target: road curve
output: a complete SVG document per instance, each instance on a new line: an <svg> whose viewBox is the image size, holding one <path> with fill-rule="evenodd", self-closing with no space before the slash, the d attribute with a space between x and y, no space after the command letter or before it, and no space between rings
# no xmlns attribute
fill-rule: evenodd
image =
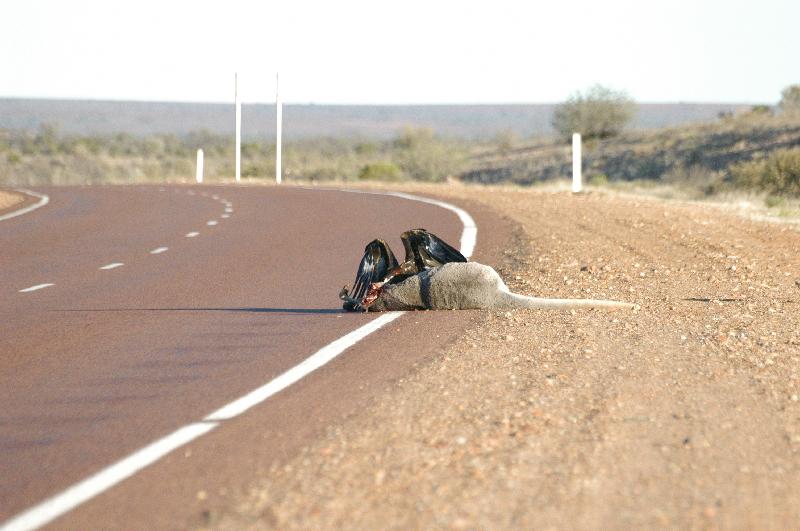
<svg viewBox="0 0 800 531"><path fill-rule="evenodd" d="M399 232L419 225L457 242L463 225L451 211L401 198L292 188L143 186L139 187L81 187L40 189L52 199L47 207L0 223L0 292L0 487L0 523L179 427L198 420L290 368L320 348L375 317L339 312L336 287L351 281L365 242L379 236L399 247ZM54 528L128 528L132 522L148 528L176 528L195 518L198 525L211 523L214 503L245 483L242 478L267 470L291 456L337 419L360 408L372 394L459 333L471 317L470 311L406 315L286 391L192 443L53 522ZM487 211L474 212L479 226L498 227L503 223ZM491 240L476 256L487 261L498 250Z"/></svg>

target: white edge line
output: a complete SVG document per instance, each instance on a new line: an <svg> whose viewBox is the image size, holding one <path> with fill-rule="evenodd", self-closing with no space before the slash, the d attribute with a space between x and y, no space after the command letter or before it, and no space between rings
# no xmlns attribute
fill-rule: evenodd
<svg viewBox="0 0 800 531"><path fill-rule="evenodd" d="M160 439L46 500L32 507L0 525L0 531L17 531L35 529L55 519L134 474L170 452L219 426L219 421L234 418L321 367L367 336L402 316L405 312L386 313L329 344L266 384L235 400L206 416L202 422L187 425ZM461 252L468 258L474 249L477 229L471 216L463 210L448 203L400 192L383 192L335 189L326 189L334 191L394 196L436 205L456 213L464 225L461 241ZM322 188L307 188L315 191Z"/></svg>
<svg viewBox="0 0 800 531"><path fill-rule="evenodd" d="M463 225L462 234L460 244L460 251L465 258L470 258L473 254L477 239L477 227L472 217L464 210L451 204L437 200L400 192L386 192L382 195L388 195L416 201L435 205L453 212L458 216ZM356 192L354 190L346 190L351 191Z"/></svg>
<svg viewBox="0 0 800 531"><path fill-rule="evenodd" d="M54 285L53 283L43 283L19 290L18 292L21 293L26 293L36 291L45 288L50 287Z"/></svg>
<svg viewBox="0 0 800 531"><path fill-rule="evenodd" d="M14 189L14 191L22 193L39 198L38 202L23 208L0 216L0 221L8 219L25 214L48 204L49 202L49 196L25 189Z"/></svg>
<svg viewBox="0 0 800 531"><path fill-rule="evenodd" d="M0 526L0 531L19 531L35 529L48 523L102 492L110 488L161 458L167 454L216 428L220 424L212 422L202 422L187 425L129 455L116 463L73 485L56 495L17 515Z"/></svg>
<svg viewBox="0 0 800 531"><path fill-rule="evenodd" d="M327 345L297 365L260 387L226 405L205 417L204 421L217 421L228 420L239 415L301 379L305 376L324 365L355 344L373 332L403 315L403 312L390 312L379 317Z"/></svg>
<svg viewBox="0 0 800 531"><path fill-rule="evenodd" d="M472 257L477 240L477 226L473 218L464 210L456 206L446 202L403 192L387 191L379 191L348 189L341 189L321 187L313 187L297 186L296 188L308 190L317 190L334 191L374 195L387 195L435 205L455 213L463 224L463 228L460 243L460 252L467 258Z"/></svg>

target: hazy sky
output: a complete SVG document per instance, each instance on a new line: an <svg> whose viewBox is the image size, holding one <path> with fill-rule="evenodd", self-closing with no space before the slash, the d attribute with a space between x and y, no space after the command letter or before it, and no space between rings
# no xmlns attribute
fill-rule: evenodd
<svg viewBox="0 0 800 531"><path fill-rule="evenodd" d="M262 102L274 100L275 71L281 72L281 91L285 101L300 103L450 103L556 102L596 82L627 91L638 102L777 102L783 87L800 81L800 0L631 0L465 1L295 0L279 2L214 1L8 0L0 11L0 96L229 102L233 96L233 74L238 70L243 100Z"/></svg>

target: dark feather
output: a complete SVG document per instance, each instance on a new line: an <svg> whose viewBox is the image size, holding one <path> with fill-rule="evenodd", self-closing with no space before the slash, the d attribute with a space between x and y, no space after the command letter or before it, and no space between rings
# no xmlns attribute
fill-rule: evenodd
<svg viewBox="0 0 800 531"><path fill-rule="evenodd" d="M345 302L343 306L345 310L358 310L360 304L364 299L373 283L380 283L386 278L390 270L398 267L398 263L388 245L383 240L377 239L369 243L366 247L357 272L353 288L348 295L342 297Z"/></svg>
<svg viewBox="0 0 800 531"><path fill-rule="evenodd" d="M410 266L412 261L417 273L451 262L467 262L466 258L457 250L436 235L423 229L414 229L404 232L401 236L406 252L405 262Z"/></svg>

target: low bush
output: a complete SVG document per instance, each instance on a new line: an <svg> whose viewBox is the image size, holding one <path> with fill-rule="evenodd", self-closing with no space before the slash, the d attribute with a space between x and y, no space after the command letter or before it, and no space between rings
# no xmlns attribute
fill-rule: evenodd
<svg viewBox="0 0 800 531"><path fill-rule="evenodd" d="M781 207L785 205L786 201L785 197L779 196L770 195L765 198L765 205L769 208Z"/></svg>
<svg viewBox="0 0 800 531"><path fill-rule="evenodd" d="M608 184L609 180L608 176L604 174L596 174L589 178L588 184L592 186L604 186Z"/></svg>
<svg viewBox="0 0 800 531"><path fill-rule="evenodd" d="M396 165L390 162L378 162L365 165L359 172L358 177L361 180L395 181L403 178L403 171Z"/></svg>
<svg viewBox="0 0 800 531"><path fill-rule="evenodd" d="M800 148L776 150L764 158L734 164L730 169L730 174L734 184L743 187L766 192L772 195L787 195L800 196Z"/></svg>

